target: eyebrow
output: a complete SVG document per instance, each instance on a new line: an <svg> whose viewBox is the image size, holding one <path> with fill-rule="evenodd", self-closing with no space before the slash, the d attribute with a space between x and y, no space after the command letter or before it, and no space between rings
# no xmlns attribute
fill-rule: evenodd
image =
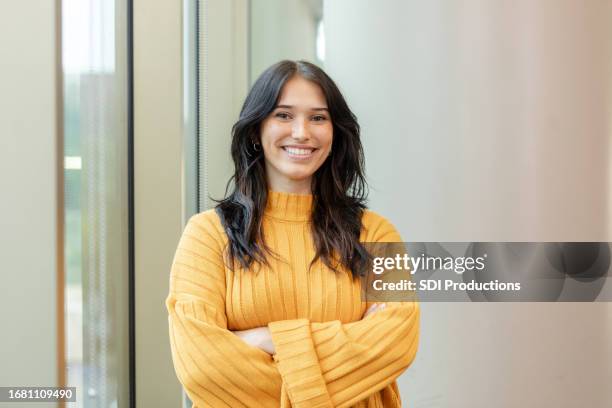
<svg viewBox="0 0 612 408"><path fill-rule="evenodd" d="M316 108L312 108L309 110L316 111L325 111L329 112L328 108L322 107L314 107ZM292 109L295 107L291 105L278 105L274 108L279 108Z"/></svg>

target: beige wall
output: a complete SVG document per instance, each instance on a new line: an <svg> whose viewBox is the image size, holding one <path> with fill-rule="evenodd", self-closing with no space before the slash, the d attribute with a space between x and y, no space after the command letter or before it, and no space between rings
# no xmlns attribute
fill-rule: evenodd
<svg viewBox="0 0 612 408"><path fill-rule="evenodd" d="M0 65L0 150L2 198L0 202L0 255L1 265L0 304L2 328L0 339L0 383L4 386L54 386L58 383L57 324L56 292L58 253L63 249L57 239L58 186L56 180L58 169L58 90L56 82L58 72L57 1L37 1L24 2L3 2L0 6L0 47L2 54ZM40 403L41 407L54 405Z"/></svg>
<svg viewBox="0 0 612 408"><path fill-rule="evenodd" d="M200 149L201 166L200 171L201 188L199 197L201 211L211 207L215 204L208 197L216 199L223 198L226 184L233 172L233 163L230 156L231 134L231 127L237 119L247 91L248 70L247 53L248 0L207 0L201 2L200 13L201 30L200 35L200 93L202 97L200 101L200 122L201 126Z"/></svg>
<svg viewBox="0 0 612 408"><path fill-rule="evenodd" d="M183 89L183 69L182 38L185 21L182 20L183 6L180 2L166 2L155 0L134 2L135 150L136 325L137 403L139 407L178 407L181 403L182 390L175 374L170 352L167 315L163 301L168 294L169 268L184 224L193 207L185 201L192 199L195 186L187 184L188 180L193 180L192 169L184 167L194 164L195 151L183 151L184 147L193 145L185 142L186 132L194 128L184 123L184 113L191 109L184 97L194 89ZM228 158L231 125L236 118L246 91L247 73L246 33L247 5L245 0L211 0L200 3L201 19L200 45L201 49L201 92L207 96L202 102L201 111L206 113L200 117L202 129L201 147L202 209L211 204L205 197L210 194L214 198L221 198L232 168Z"/></svg>
<svg viewBox="0 0 612 408"><path fill-rule="evenodd" d="M182 202L181 179L182 138L181 51L182 44L181 3L156 0L136 0L134 4L134 115L135 240L136 292L136 398L138 407L179 407L181 403L181 390L172 365L169 343L167 313L164 303L168 290L170 264L182 229Z"/></svg>

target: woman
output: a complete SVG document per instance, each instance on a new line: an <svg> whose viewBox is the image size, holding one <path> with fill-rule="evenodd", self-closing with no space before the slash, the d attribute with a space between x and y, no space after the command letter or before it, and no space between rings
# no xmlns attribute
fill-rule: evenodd
<svg viewBox="0 0 612 408"><path fill-rule="evenodd" d="M169 296L166 301L169 317L172 353L177 376L196 407L401 407L396 378L412 363L417 349L419 310L415 302L371 304L361 301L361 275L370 256L361 242L402 242L396 230L385 218L365 209L365 182L363 172L363 155L357 121L333 81L319 68L307 62L282 61L267 69L255 82L244 103L239 119L233 127L231 152L235 167L232 192L213 209L193 216L185 228L172 265Z"/></svg>

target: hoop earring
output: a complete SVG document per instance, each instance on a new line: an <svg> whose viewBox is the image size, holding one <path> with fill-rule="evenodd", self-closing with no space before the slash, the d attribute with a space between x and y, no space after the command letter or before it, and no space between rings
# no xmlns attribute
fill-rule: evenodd
<svg viewBox="0 0 612 408"><path fill-rule="evenodd" d="M253 149L256 153L257 152L261 151L261 147L260 143L253 142Z"/></svg>

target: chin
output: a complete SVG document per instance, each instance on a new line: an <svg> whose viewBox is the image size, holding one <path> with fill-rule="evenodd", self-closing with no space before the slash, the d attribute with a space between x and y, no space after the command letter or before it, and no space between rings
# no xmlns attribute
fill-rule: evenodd
<svg viewBox="0 0 612 408"><path fill-rule="evenodd" d="M296 182L305 180L310 178L314 173L302 173L304 172L294 173L288 172L284 174L286 175L286 177L291 180Z"/></svg>
<svg viewBox="0 0 612 408"><path fill-rule="evenodd" d="M287 166L280 169L280 173L285 177L293 181L302 181L311 177L315 173L304 169L297 169L292 166Z"/></svg>

